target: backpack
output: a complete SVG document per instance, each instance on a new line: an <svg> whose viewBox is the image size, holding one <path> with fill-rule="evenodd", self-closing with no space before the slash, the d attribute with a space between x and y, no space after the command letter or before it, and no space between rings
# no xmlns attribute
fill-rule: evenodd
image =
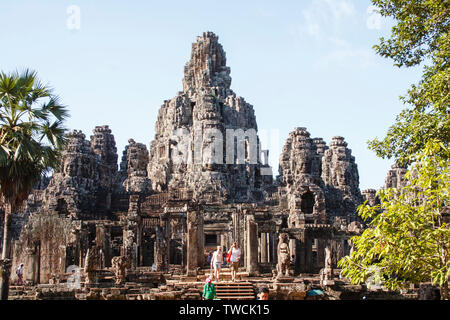
<svg viewBox="0 0 450 320"><path fill-rule="evenodd" d="M226 255L226 260L229 265L231 262L231 252L228 252Z"/></svg>

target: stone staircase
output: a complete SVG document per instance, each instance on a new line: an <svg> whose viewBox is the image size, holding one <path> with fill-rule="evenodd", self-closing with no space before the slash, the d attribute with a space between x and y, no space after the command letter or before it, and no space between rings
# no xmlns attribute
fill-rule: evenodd
<svg viewBox="0 0 450 320"><path fill-rule="evenodd" d="M13 285L9 287L9 298L7 299L14 300L35 300L36 292L35 288L32 286L15 286Z"/></svg>
<svg viewBox="0 0 450 320"><path fill-rule="evenodd" d="M231 281L231 268L229 267L222 267L220 274L220 279L222 280ZM236 279L239 280L243 281L247 279L249 277L249 273L244 270L246 269L242 268L239 268L238 272L236 274ZM208 274L213 274L213 271L210 269L202 269L200 270L199 270L197 278L204 280Z"/></svg>
<svg viewBox="0 0 450 320"><path fill-rule="evenodd" d="M216 295L218 299L225 300L254 300L256 299L253 286L250 282L215 282L216 290Z"/></svg>

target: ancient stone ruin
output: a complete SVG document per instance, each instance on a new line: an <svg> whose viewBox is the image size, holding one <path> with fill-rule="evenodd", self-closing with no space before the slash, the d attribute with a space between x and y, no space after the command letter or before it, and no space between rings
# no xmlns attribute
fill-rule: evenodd
<svg viewBox="0 0 450 320"><path fill-rule="evenodd" d="M209 252L219 245L228 249L235 240L242 251L238 274L245 284L257 288L251 281L255 276L266 279L273 297L282 299L301 298L307 283L307 275L330 285L337 276L334 271L340 258L351 251L350 237L361 232L361 224L356 215L356 207L365 200L376 201L374 190L360 191L357 165L343 137L334 137L328 145L322 138L312 138L306 128L294 128L282 149L278 176L274 179L267 161L268 150L261 150L254 107L231 90L230 68L226 64L226 55L215 34L206 31L193 45L190 59L184 68L183 91L161 105L155 127L155 135L148 147L131 139L125 149L119 166L114 136L109 126L97 126L88 141L84 133L74 130L67 135L68 143L62 155L61 163L49 180L44 180L30 195L25 207L14 217L13 267L21 262L25 264L24 278L37 298L65 297L72 299L199 299L198 284L210 270L206 260ZM389 186L400 183L402 170L394 167L389 174ZM75 291L54 289L70 282ZM251 289L246 298L253 295ZM278 276L272 279L273 271Z"/></svg>

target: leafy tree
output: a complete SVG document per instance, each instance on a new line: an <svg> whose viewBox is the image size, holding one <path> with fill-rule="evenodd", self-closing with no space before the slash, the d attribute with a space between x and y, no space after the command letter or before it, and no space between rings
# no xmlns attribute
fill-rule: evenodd
<svg viewBox="0 0 450 320"><path fill-rule="evenodd" d="M392 29L392 33L389 39L380 38L380 43L374 47L377 53L384 57L393 59L395 67L412 67L426 63L421 81L417 85L413 85L406 96L401 97L402 101L412 107L402 111L398 116L394 125L390 127L385 138L381 140L375 139L369 142L369 148L375 151L379 157L390 158L394 157L399 164L406 165L412 163L417 152L423 149L428 141L432 138L437 138L448 147L450 139L449 93L450 79L450 0L372 0L373 4L378 7L381 15L394 18L397 23Z"/></svg>
<svg viewBox="0 0 450 320"><path fill-rule="evenodd" d="M406 176L406 186L400 189L378 190L379 205L371 207L365 203L358 208L359 214L366 220L368 227L360 236L351 238L356 250L339 262L343 274L354 283L362 283L377 277L387 287L393 290L404 288L409 284L430 281L440 286L442 297L448 300L448 282L450 262L449 250L450 242L450 232L448 223L449 197L450 184L449 179L449 163L450 159L449 146L450 137L449 96L450 74L450 0L372 0L373 4L378 7L381 15L394 18L397 23L393 28L389 39L381 38L379 44L374 47L379 55L392 59L396 67L413 67L425 63L422 79L417 85L413 85L406 96L400 98L404 103L410 106L398 115L396 123L389 128L386 137L381 140L375 139L369 142L369 148L382 158L394 158L398 164L410 167Z"/></svg>
<svg viewBox="0 0 450 320"><path fill-rule="evenodd" d="M442 143L437 140L430 140L426 145L423 151L417 156L417 160L406 174L406 186L401 189L382 189L377 193L381 203L375 206L364 204L358 208L359 214L368 222L368 227L362 234L351 239L355 249L350 256L345 257L338 263L342 270L342 274L353 282L359 284L365 282L372 277L377 276L387 288L394 290L405 288L411 283L417 283L430 281L434 284L438 284L441 288L441 295L443 299L448 299L448 278L450 274L450 242L449 215L447 211L450 205L450 172L449 149Z"/></svg>
<svg viewBox="0 0 450 320"><path fill-rule="evenodd" d="M27 70L21 74L17 72L9 74L0 73L0 196L5 211L2 256L2 261L11 259L11 222L12 216L22 205L27 198L34 185L40 180L42 174L57 165L60 151L64 143L64 136L65 130L63 123L68 114L66 108L60 104L58 97L54 95L51 89L39 81L35 72ZM9 270L3 270L0 282L0 299L7 299L9 283Z"/></svg>

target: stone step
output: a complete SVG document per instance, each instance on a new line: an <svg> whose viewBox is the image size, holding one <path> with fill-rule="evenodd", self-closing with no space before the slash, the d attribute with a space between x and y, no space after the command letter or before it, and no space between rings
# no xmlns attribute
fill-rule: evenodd
<svg viewBox="0 0 450 320"><path fill-rule="evenodd" d="M140 294L126 294L127 301L128 300L138 300L138 296L142 295Z"/></svg>
<svg viewBox="0 0 450 320"><path fill-rule="evenodd" d="M252 283L246 282L217 282L216 285L216 294L218 299L225 300L251 300L255 299L253 287Z"/></svg>
<svg viewBox="0 0 450 320"><path fill-rule="evenodd" d="M232 296L218 296L219 299L224 300L253 300L256 298L253 296L238 296L240 297Z"/></svg>
<svg viewBox="0 0 450 320"><path fill-rule="evenodd" d="M218 296L247 296L254 295L254 292L252 291L234 292L224 292L218 291L216 290L217 297Z"/></svg>
<svg viewBox="0 0 450 320"><path fill-rule="evenodd" d="M241 287L237 288L233 287L216 287L216 290L225 291L244 291L253 290L253 287L249 287L245 286L247 287Z"/></svg>
<svg viewBox="0 0 450 320"><path fill-rule="evenodd" d="M222 285L236 286L252 286L252 283L248 282L236 282L228 281L230 282L226 281L228 282L219 282L215 284Z"/></svg>
<svg viewBox="0 0 450 320"><path fill-rule="evenodd" d="M35 295L20 295L22 296L9 297L8 300L36 300Z"/></svg>
<svg viewBox="0 0 450 320"><path fill-rule="evenodd" d="M230 292L239 293L248 292L253 293L253 289L236 290L232 289L216 289L216 292L224 293L226 292Z"/></svg>

